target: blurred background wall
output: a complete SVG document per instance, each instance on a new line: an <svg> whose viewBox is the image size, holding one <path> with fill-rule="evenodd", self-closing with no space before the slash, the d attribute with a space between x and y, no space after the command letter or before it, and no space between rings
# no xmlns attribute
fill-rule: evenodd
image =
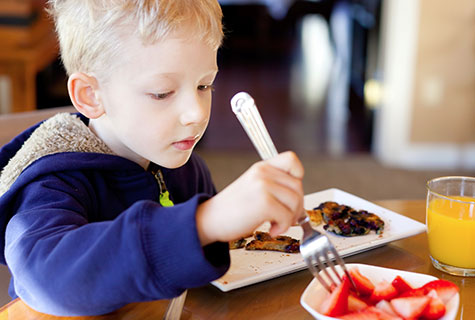
<svg viewBox="0 0 475 320"><path fill-rule="evenodd" d="M386 163L404 167L427 168L475 168L475 2L468 0L458 0L450 3L440 0L403 1L385 1L382 14L383 28L381 35L380 60L382 99L377 111L375 125L374 146L375 154Z"/></svg>
<svg viewBox="0 0 475 320"><path fill-rule="evenodd" d="M211 122L207 133L199 146L202 150L251 151L252 147L230 110L228 101L236 92L245 90L253 95L280 150L292 149L301 154L340 157L352 154L365 154L373 156L384 165L402 168L475 170L475 24L475 3L470 0L458 0L449 2L438 0L220 0L224 13L226 37L219 53L220 72L216 81ZM70 105L66 90L66 77L60 63L51 23L43 11L45 0L1 0L0 5L0 112L8 113Z"/></svg>

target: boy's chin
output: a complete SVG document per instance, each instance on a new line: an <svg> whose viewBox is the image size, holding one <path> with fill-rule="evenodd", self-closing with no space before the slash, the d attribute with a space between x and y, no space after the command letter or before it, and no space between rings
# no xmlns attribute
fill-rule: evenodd
<svg viewBox="0 0 475 320"><path fill-rule="evenodd" d="M162 167L169 169L175 169L180 167L186 164L191 156L192 152L191 150L188 152L183 152L179 155L175 157L172 159L163 159L157 158L156 161L152 159L153 162L161 166Z"/></svg>

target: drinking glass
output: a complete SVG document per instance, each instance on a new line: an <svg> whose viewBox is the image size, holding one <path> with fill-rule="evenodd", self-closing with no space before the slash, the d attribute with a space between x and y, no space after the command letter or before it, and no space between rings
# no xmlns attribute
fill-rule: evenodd
<svg viewBox="0 0 475 320"><path fill-rule="evenodd" d="M435 268L453 275L464 276L475 276L475 177L470 177L451 176L449 177L441 177L430 180L427 184L426 221L430 256Z"/></svg>

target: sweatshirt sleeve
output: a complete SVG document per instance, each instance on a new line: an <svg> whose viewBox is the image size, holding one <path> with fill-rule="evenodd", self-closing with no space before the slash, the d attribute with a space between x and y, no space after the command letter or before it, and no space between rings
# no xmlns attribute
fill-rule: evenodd
<svg viewBox="0 0 475 320"><path fill-rule="evenodd" d="M88 221L83 199L78 196L88 192L78 192L77 187L63 183L53 174L28 185L19 195L19 208L7 225L5 256L13 276L15 292L31 307L41 312L57 315L94 315L108 313L128 303L169 298L179 295L183 290L204 285L222 276L229 266L229 251L226 243L215 243L202 248L198 238L195 215L197 205L209 197L203 194L196 195L187 201L172 207L165 208L150 200L137 201L113 220L93 222Z"/></svg>

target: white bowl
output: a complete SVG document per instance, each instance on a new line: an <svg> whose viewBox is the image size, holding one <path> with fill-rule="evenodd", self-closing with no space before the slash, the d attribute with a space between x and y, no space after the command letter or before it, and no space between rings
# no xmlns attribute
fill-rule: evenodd
<svg viewBox="0 0 475 320"><path fill-rule="evenodd" d="M349 268L358 268L361 274L365 276L375 283L385 280L390 282L398 275L408 282L414 288L419 287L437 278L429 275L386 268L362 264L345 264ZM315 277L305 290L300 299L301 304L315 319L324 320L338 319L323 315L317 311L317 309L327 295L327 292ZM446 304L446 314L440 320L452 320L456 317L459 305L459 292ZM342 270L337 266L338 271Z"/></svg>

